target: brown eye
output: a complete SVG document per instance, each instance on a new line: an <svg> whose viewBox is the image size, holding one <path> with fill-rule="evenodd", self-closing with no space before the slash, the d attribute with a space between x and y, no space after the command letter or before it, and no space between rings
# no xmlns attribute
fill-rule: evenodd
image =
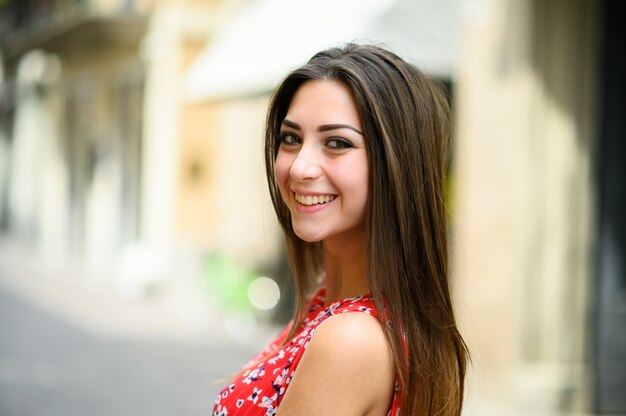
<svg viewBox="0 0 626 416"><path fill-rule="evenodd" d="M337 150L352 148L353 146L351 142L345 139L341 138L330 138L327 142L327 146L333 149L339 149Z"/></svg>
<svg viewBox="0 0 626 416"><path fill-rule="evenodd" d="M293 145L301 143L299 137L292 133L288 132L284 132L279 135L279 137L280 143L286 145Z"/></svg>

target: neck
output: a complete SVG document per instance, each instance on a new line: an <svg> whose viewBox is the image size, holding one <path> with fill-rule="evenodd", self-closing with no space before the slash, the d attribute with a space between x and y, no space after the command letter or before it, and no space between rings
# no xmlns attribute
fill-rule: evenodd
<svg viewBox="0 0 626 416"><path fill-rule="evenodd" d="M326 292L325 303L330 303L338 300L365 294L369 292L367 281L365 275L365 244L364 233L362 230L352 231L348 236L338 236L324 240L323 244L324 264L326 279Z"/></svg>

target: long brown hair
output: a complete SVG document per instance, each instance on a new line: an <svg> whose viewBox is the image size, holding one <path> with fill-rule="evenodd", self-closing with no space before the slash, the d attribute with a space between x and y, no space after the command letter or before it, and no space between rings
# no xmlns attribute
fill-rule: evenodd
<svg viewBox="0 0 626 416"><path fill-rule="evenodd" d="M450 142L450 107L441 86L395 54L377 46L349 44L317 53L304 65L288 74L274 92L267 115L265 138L266 171L273 203L284 232L297 298L290 338L302 323L307 298L324 266L320 243L308 243L298 238L292 228L290 213L282 199L275 178L275 162L279 145L277 137L295 91L307 80L331 80L343 83L353 92L363 123L369 166L369 199L366 211L366 276L372 296L379 311L395 363L400 389L402 415L460 415L462 405L468 351L456 325L449 285L447 216L444 201L444 181Z"/></svg>

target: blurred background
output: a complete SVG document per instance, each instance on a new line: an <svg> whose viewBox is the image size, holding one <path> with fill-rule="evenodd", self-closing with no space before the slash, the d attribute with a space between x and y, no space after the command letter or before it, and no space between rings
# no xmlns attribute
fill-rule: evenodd
<svg viewBox="0 0 626 416"><path fill-rule="evenodd" d="M467 415L626 415L626 112L624 7L618 0L315 0L0 0L0 415L186 415L208 413L221 383L275 335L291 314L291 289L279 230L267 192L262 157L263 120L270 92L284 74L322 48L352 41L383 43L443 82L450 92L455 114L453 155L450 170L450 203L454 291L460 324L473 356L465 411Z"/></svg>

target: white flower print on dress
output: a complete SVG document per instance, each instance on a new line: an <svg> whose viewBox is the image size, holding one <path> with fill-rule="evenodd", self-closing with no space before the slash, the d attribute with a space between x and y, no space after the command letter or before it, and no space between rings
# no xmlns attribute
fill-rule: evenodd
<svg viewBox="0 0 626 416"><path fill-rule="evenodd" d="M276 361L281 359L284 358L285 354L285 352L282 348L278 353L277 355L270 359L268 361L269 364L273 365L277 362Z"/></svg>
<svg viewBox="0 0 626 416"><path fill-rule="evenodd" d="M255 381L257 381L262 378L265 374L265 372L264 368L257 368L253 370L249 372L249 374L242 382L246 384L250 384Z"/></svg>
<svg viewBox="0 0 626 416"><path fill-rule="evenodd" d="M271 407L273 403L277 400L278 396L277 392L275 394L269 397L264 395L261 399L261 401L258 405L261 407L263 407L267 408Z"/></svg>
<svg viewBox="0 0 626 416"><path fill-rule="evenodd" d="M365 313L370 314L370 313L372 309L368 307L363 306L359 306L357 310Z"/></svg>
<svg viewBox="0 0 626 416"><path fill-rule="evenodd" d="M252 393L248 398L247 400L251 401L255 404L257 403L258 399L258 397L263 390L256 387L254 387L254 389Z"/></svg>
<svg viewBox="0 0 626 416"><path fill-rule="evenodd" d="M218 406L214 409L213 414L213 416L228 416L228 411L226 407Z"/></svg>

